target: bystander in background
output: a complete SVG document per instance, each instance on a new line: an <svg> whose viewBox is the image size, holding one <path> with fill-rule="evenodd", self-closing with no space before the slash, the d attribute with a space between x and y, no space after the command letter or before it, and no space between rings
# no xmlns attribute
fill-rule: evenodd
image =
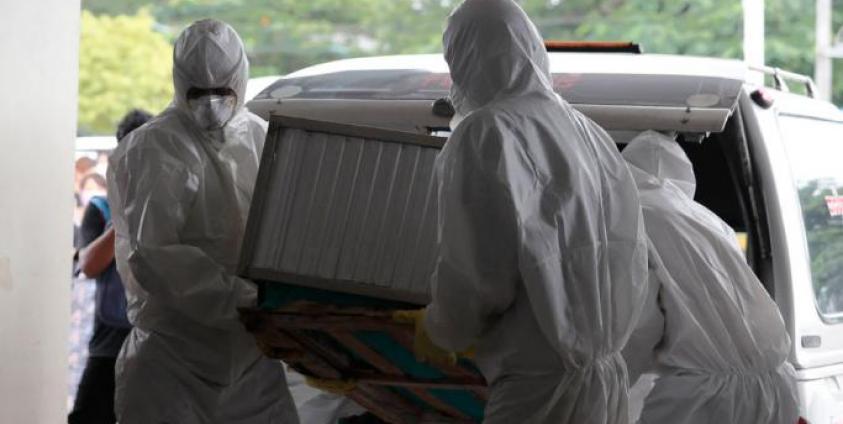
<svg viewBox="0 0 843 424"><path fill-rule="evenodd" d="M68 417L68 424L86 424L115 423L114 396L115 360L131 327L126 314L126 302L125 291L114 261L114 231L111 225L111 214L106 195L106 180L101 174L91 173L82 178L79 184L80 201L87 203L79 230L78 271L96 280L96 287L93 330L88 346L88 358L78 388L73 408ZM126 115L118 126L116 135L118 142L135 129L142 125L152 117L149 113L139 110L133 110Z"/></svg>

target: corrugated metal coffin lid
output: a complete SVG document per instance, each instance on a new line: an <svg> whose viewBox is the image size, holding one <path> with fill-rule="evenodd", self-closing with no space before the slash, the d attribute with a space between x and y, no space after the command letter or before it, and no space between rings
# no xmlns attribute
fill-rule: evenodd
<svg viewBox="0 0 843 424"><path fill-rule="evenodd" d="M240 270L241 275L256 280L278 282L425 305L429 299L429 282L436 259L436 188L433 177L434 161L444 142L443 138L365 127L279 116L272 116L249 217Z"/></svg>

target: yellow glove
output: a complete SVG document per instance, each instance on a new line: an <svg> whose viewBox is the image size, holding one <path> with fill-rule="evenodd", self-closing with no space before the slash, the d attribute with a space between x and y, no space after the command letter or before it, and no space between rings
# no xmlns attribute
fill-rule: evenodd
<svg viewBox="0 0 843 424"><path fill-rule="evenodd" d="M474 360L476 356L476 349L474 345L472 345L467 349L461 352L457 352L459 357Z"/></svg>
<svg viewBox="0 0 843 424"><path fill-rule="evenodd" d="M414 345L413 348L416 359L422 362L437 365L455 365L457 360L456 354L443 349L434 344L427 333L424 327L424 308L419 310L397 311L393 313L393 320L400 323L413 325L415 329Z"/></svg>
<svg viewBox="0 0 843 424"><path fill-rule="evenodd" d="M304 376L307 385L325 392L337 395L346 396L356 388L356 383L352 380L329 380L308 376Z"/></svg>

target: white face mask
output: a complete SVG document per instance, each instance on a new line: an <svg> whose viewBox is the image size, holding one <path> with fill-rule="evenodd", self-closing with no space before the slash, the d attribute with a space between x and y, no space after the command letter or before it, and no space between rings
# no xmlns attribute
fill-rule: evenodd
<svg viewBox="0 0 843 424"><path fill-rule="evenodd" d="M474 110L476 109L463 94L462 90L457 87L455 83L451 85L449 97L454 110L454 114L449 123L450 128L452 132L456 129L460 122Z"/></svg>
<svg viewBox="0 0 843 424"><path fill-rule="evenodd" d="M462 122L465 117L465 116L458 112L455 112L449 123L449 126L451 130L451 132L455 131L460 122Z"/></svg>
<svg viewBox="0 0 843 424"><path fill-rule="evenodd" d="M196 123L204 130L210 130L221 129L233 117L236 106L236 97L232 95L227 95L223 96L217 95L206 95L188 101L188 105L191 113Z"/></svg>
<svg viewBox="0 0 843 424"><path fill-rule="evenodd" d="M477 107L474 107L464 95L462 90L458 88L456 84L452 84L449 97L450 97L452 105L457 115L466 116L473 111Z"/></svg>

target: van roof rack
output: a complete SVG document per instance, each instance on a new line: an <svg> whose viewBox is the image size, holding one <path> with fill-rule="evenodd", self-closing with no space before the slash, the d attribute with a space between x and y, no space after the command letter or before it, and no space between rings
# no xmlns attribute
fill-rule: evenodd
<svg viewBox="0 0 843 424"><path fill-rule="evenodd" d="M763 74L772 76L775 88L776 89L785 92L790 92L790 88L787 84L788 81L803 85L806 91L807 96L811 98L816 98L816 87L812 78L808 76L788 71L775 67L750 65L749 69Z"/></svg>
<svg viewBox="0 0 843 424"><path fill-rule="evenodd" d="M572 41L546 40L544 43L548 52L569 52L592 53L627 53L642 54L642 47L637 43L621 41Z"/></svg>

